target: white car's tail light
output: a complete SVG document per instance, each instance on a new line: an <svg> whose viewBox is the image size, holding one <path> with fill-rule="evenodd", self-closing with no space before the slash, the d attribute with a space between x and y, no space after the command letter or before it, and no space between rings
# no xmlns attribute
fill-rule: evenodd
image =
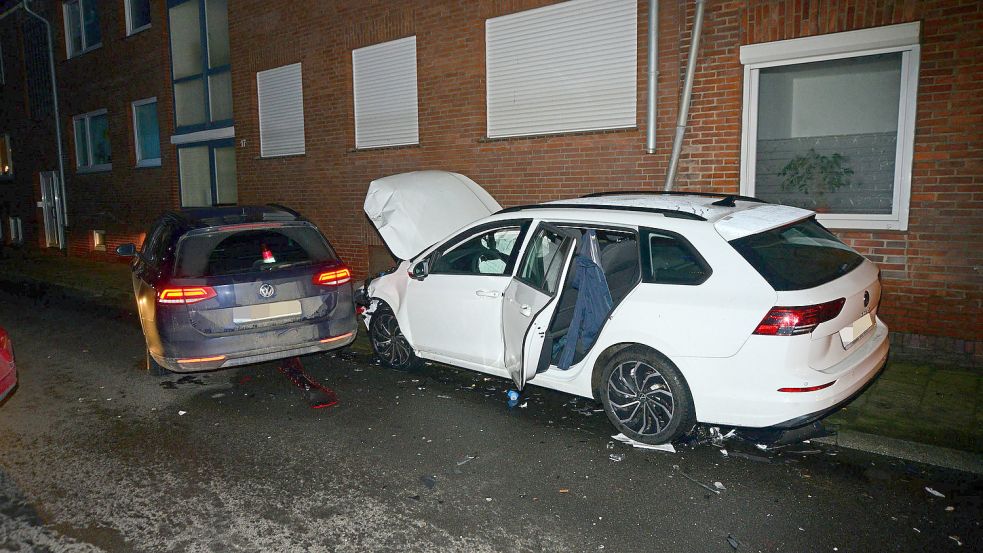
<svg viewBox="0 0 983 553"><path fill-rule="evenodd" d="M778 306L772 308L755 329L754 334L763 335L788 336L811 333L819 324L831 320L839 315L845 303L845 298L840 298L832 301L814 305L790 307Z"/></svg>

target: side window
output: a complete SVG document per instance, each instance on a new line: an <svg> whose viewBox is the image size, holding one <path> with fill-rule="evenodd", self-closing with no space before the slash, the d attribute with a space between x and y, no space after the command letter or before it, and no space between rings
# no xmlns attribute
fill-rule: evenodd
<svg viewBox="0 0 983 553"><path fill-rule="evenodd" d="M155 253L158 249L158 245L161 239L161 236L164 230L165 226L163 222L158 222L153 227L146 237L141 248L141 254L144 259L149 262L156 262Z"/></svg>
<svg viewBox="0 0 983 553"><path fill-rule="evenodd" d="M651 230L646 229L643 233L643 248L648 251L643 251L643 269L646 282L663 284L696 285L703 283L713 271L691 244L679 235L671 232Z"/></svg>
<svg viewBox="0 0 983 553"><path fill-rule="evenodd" d="M541 225L531 239L519 268L517 279L550 295L554 294L557 290L567 252L562 246L564 237Z"/></svg>
<svg viewBox="0 0 983 553"><path fill-rule="evenodd" d="M488 230L465 240L441 253L434 263L430 273L465 274L505 275L512 266L511 260L521 234L521 227L517 225Z"/></svg>

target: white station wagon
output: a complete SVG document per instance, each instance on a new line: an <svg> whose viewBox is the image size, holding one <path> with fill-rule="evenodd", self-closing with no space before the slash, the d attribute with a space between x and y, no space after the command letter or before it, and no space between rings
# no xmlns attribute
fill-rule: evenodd
<svg viewBox="0 0 983 553"><path fill-rule="evenodd" d="M599 400L613 425L630 438L652 444L665 443L690 430L697 422L731 426L788 429L804 426L832 412L861 391L887 361L889 329L876 316L881 291L878 268L816 222L813 212L745 197L688 193L612 193L504 209L482 188L462 174L422 170L372 181L364 209L393 253L402 260L394 271L367 281L360 294L372 346L384 365L407 369L423 358L512 379L521 390L527 383Z"/></svg>

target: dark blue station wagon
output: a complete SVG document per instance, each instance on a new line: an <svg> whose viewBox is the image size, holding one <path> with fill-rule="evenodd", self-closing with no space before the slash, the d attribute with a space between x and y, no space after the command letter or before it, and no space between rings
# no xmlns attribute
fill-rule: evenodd
<svg viewBox="0 0 983 553"><path fill-rule="evenodd" d="M295 212L279 206L196 208L165 213L153 226L138 253L132 243L117 247L118 255L134 257L131 265L134 291L147 347L147 366L152 373L191 372L216 369L330 350L350 345L357 333L350 270L343 264L318 228Z"/></svg>

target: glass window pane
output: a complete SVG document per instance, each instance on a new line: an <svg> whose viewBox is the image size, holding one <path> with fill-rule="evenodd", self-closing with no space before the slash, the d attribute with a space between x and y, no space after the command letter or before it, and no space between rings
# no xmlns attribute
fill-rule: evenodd
<svg viewBox="0 0 983 553"><path fill-rule="evenodd" d="M232 145L227 147L219 147L214 149L216 186L217 195L216 204L233 204L237 203L237 190L235 149Z"/></svg>
<svg viewBox="0 0 983 553"><path fill-rule="evenodd" d="M202 73L202 48L200 30L199 5L197 1L189 1L170 8L169 13L169 27L173 75L174 79L178 79Z"/></svg>
<svg viewBox="0 0 983 553"><path fill-rule="evenodd" d="M154 102L135 107L135 114L137 130L138 161L160 158L159 130L157 112L157 104Z"/></svg>
<svg viewBox="0 0 983 553"><path fill-rule="evenodd" d="M209 67L213 68L228 65L230 61L230 52L228 30L228 19L227 0L205 0L208 48Z"/></svg>
<svg viewBox="0 0 983 553"><path fill-rule="evenodd" d="M151 20L150 4L149 0L128 0L130 23L130 31L135 30L150 24Z"/></svg>
<svg viewBox="0 0 983 553"><path fill-rule="evenodd" d="M497 229L475 236L443 253L435 262L431 272L437 273L460 274L484 274L501 275L505 273L511 253L515 247L517 238L520 232L518 226L509 228Z"/></svg>
<svg viewBox="0 0 983 553"><path fill-rule="evenodd" d="M101 43L101 33L97 8L95 0L81 0L82 4L82 19L85 42L85 47L90 48Z"/></svg>
<svg viewBox="0 0 983 553"><path fill-rule="evenodd" d="M174 84L174 88L176 123L178 127L206 123L205 102L203 82L200 78Z"/></svg>
<svg viewBox="0 0 983 553"><path fill-rule="evenodd" d="M695 253L691 249L674 237L652 233L649 237L650 261L650 269L653 282L667 284L697 284L705 280L706 273Z"/></svg>
<svg viewBox="0 0 983 553"><path fill-rule="evenodd" d="M231 76L230 71L218 74L209 76L210 116L212 122L218 121L229 120L233 118L232 105Z"/></svg>
<svg viewBox="0 0 983 553"><path fill-rule="evenodd" d="M86 167L90 165L88 150L88 136L86 122L84 118L74 120L75 150L76 148L76 161L77 167Z"/></svg>
<svg viewBox="0 0 983 553"><path fill-rule="evenodd" d="M110 140L108 134L108 118L106 114L90 117L89 124L89 139L91 143L92 161L92 165L98 165L111 163L111 151Z"/></svg>
<svg viewBox="0 0 983 553"><path fill-rule="evenodd" d="M178 148L179 171L182 207L198 207L211 205L211 187L209 153L208 145L192 147Z"/></svg>
<svg viewBox="0 0 983 553"><path fill-rule="evenodd" d="M819 211L839 213L891 214L893 204L902 64L902 52L760 69L759 76L758 121L755 184L755 193L763 199Z"/></svg>
<svg viewBox="0 0 983 553"><path fill-rule="evenodd" d="M83 49L81 33L81 17L78 2L65 3L64 13L66 20L67 41L70 55L74 55L78 53Z"/></svg>

